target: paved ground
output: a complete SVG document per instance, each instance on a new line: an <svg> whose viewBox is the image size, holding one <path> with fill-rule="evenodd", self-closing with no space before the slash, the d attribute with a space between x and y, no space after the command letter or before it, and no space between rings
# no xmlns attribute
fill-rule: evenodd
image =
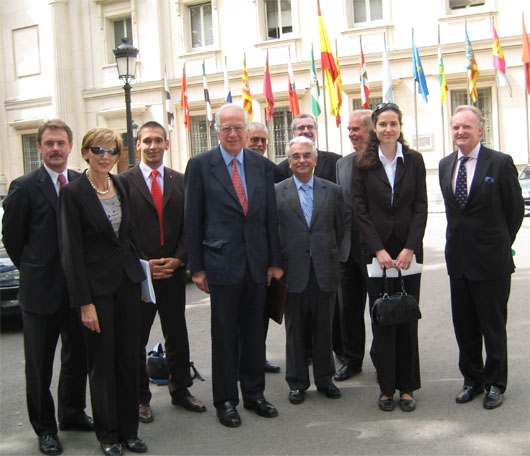
<svg viewBox="0 0 530 456"><path fill-rule="evenodd" d="M508 325L510 366L509 385L503 406L493 411L483 410L481 398L464 405L456 405L453 399L463 383L457 367L457 348L452 329L447 278L443 256L445 220L443 214L430 214L425 241L425 266L422 282L422 298L420 302L424 318L420 321L420 356L423 388L416 393L419 408L413 413L405 414L398 409L390 413L380 412L377 406L378 389L373 366L367 360L361 374L341 384L343 398L338 400L327 399L311 388L303 405L293 406L287 400L288 388L284 378L284 327L271 322L267 347L269 360L282 366L282 374L267 374L266 397L278 408L280 415L277 419L264 419L240 407L243 427L230 430L217 423L211 397L209 301L208 297L189 285L187 314L193 360L207 381L195 383L192 392L207 404L209 410L203 414L194 414L171 406L166 387L152 387L155 422L140 425L140 435L148 444L152 455L438 455L530 455L530 312L529 308L530 282L530 218L526 218L515 244L517 271L513 276ZM25 403L21 327L16 321L3 321L2 326L0 358L0 455L27 455L38 454L36 438L28 422ZM100 450L93 435L74 432L60 432L66 455L100 455ZM158 320L151 336L151 346L161 339Z"/></svg>

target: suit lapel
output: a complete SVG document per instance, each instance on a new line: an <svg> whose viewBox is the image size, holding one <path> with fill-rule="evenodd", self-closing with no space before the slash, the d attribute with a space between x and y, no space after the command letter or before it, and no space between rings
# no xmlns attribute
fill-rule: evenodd
<svg viewBox="0 0 530 456"><path fill-rule="evenodd" d="M259 177L259 171L257 162L253 156L252 157L252 152L248 151L245 148L244 153L245 179L247 190L247 197L249 204L249 210L251 210L253 205L253 197Z"/></svg>
<svg viewBox="0 0 530 456"><path fill-rule="evenodd" d="M240 209L243 211L241 204L238 198L236 193L231 179L224 161L219 146L214 151L211 158L210 164L210 168L213 175L220 183L231 197Z"/></svg>
<svg viewBox="0 0 530 456"><path fill-rule="evenodd" d="M286 182L283 189L284 197L294 212L305 226L307 226L307 223L303 213L298 193L295 182L293 177L290 177Z"/></svg>
<svg viewBox="0 0 530 456"><path fill-rule="evenodd" d="M327 186L324 180L317 180L315 177L314 181L313 194L313 207L311 221L310 226L314 225L316 219L321 211L321 208L326 204L327 198Z"/></svg>
<svg viewBox="0 0 530 456"><path fill-rule="evenodd" d="M55 211L57 211L58 205L58 196L56 190L52 181L49 175L43 165L39 169L39 187L48 201Z"/></svg>
<svg viewBox="0 0 530 456"><path fill-rule="evenodd" d="M484 180L485 177L490 166L492 155L488 149L481 145L473 178L468 198L466 205L473 199L477 192L479 187Z"/></svg>
<svg viewBox="0 0 530 456"><path fill-rule="evenodd" d="M171 172L170 174L168 167L164 167L164 177L163 198L163 207L166 205L170 198L173 191L174 185L173 187L172 183L174 176Z"/></svg>
<svg viewBox="0 0 530 456"><path fill-rule="evenodd" d="M454 194L452 186L452 182L453 170L455 169L456 161L458 157L458 153L457 151L448 157L450 157L448 165L443 175L442 174L442 179L441 183L443 192L446 195L450 195L447 201L452 203L452 204L457 206L457 203Z"/></svg>
<svg viewBox="0 0 530 456"><path fill-rule="evenodd" d="M152 197L139 166L135 166L131 171L131 179L130 181L139 192L146 200L156 211Z"/></svg>
<svg viewBox="0 0 530 456"><path fill-rule="evenodd" d="M318 176L322 175L322 171L325 165L325 156L322 154L320 150L317 151L318 154L316 166L314 170L314 176Z"/></svg>

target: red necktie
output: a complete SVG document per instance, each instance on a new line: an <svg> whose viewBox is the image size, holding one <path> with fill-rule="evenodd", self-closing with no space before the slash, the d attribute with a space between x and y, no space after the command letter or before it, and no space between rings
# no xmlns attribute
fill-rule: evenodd
<svg viewBox="0 0 530 456"><path fill-rule="evenodd" d="M235 157L232 161L232 181L237 195L240 201L245 216L247 215L248 209L248 203L241 178L237 169L237 160Z"/></svg>
<svg viewBox="0 0 530 456"><path fill-rule="evenodd" d="M63 174L59 174L58 177L58 178L60 185L60 189L61 189L67 184L65 176Z"/></svg>
<svg viewBox="0 0 530 456"><path fill-rule="evenodd" d="M164 245L163 217L163 197L161 189L157 181L158 170L153 170L151 173L152 178L151 193L156 209L158 213L160 229L160 235L161 245Z"/></svg>

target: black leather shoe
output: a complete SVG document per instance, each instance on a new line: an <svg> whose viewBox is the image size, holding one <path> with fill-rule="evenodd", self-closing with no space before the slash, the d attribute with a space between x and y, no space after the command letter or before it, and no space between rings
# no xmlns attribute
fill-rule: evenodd
<svg viewBox="0 0 530 456"><path fill-rule="evenodd" d="M62 423L60 423L59 427L61 431L75 430L78 431L94 431L94 424L93 419L89 416L85 414L78 420Z"/></svg>
<svg viewBox="0 0 530 456"><path fill-rule="evenodd" d="M270 373L279 373L280 371L280 366L271 364L270 362L266 360L265 363L264 368L265 372Z"/></svg>
<svg viewBox="0 0 530 456"><path fill-rule="evenodd" d="M321 388L317 388L318 391L322 393L327 397L333 399L337 399L342 397L341 391L340 390L337 386L332 383L331 382L328 386Z"/></svg>
<svg viewBox="0 0 530 456"><path fill-rule="evenodd" d="M460 404L470 402L477 395L483 392L484 391L482 387L475 387L464 385L462 389L458 394L455 399L456 403Z"/></svg>
<svg viewBox="0 0 530 456"><path fill-rule="evenodd" d="M382 393L379 397L378 404L379 408L383 411L393 411L394 409L394 402L393 397L390 397L386 399L382 399L383 394Z"/></svg>
<svg viewBox="0 0 530 456"><path fill-rule="evenodd" d="M217 416L221 424L228 427L237 427L241 426L241 420L239 414L236 409L232 402L227 401L217 407Z"/></svg>
<svg viewBox="0 0 530 456"><path fill-rule="evenodd" d="M198 412L204 412L207 410L205 405L198 399L189 393L188 395L179 398L175 397L172 398L172 404L176 406L179 405L189 411Z"/></svg>
<svg viewBox="0 0 530 456"><path fill-rule="evenodd" d="M410 412L416 409L416 402L412 395L412 393L401 393L400 396L399 403L400 407L403 412ZM411 399L405 399L401 396L404 394L408 394L413 398Z"/></svg>
<svg viewBox="0 0 530 456"><path fill-rule="evenodd" d="M39 448L40 452L46 455L60 455L63 450L61 442L56 434L48 434L46 435L39 435L38 438L39 444Z"/></svg>
<svg viewBox="0 0 530 456"><path fill-rule="evenodd" d="M129 439L123 442L122 441L122 446L127 448L128 449L133 452L139 453L143 453L147 452L148 448L145 442L139 438L132 438L134 439Z"/></svg>
<svg viewBox="0 0 530 456"><path fill-rule="evenodd" d="M501 393L499 388L495 386L491 386L484 396L483 405L485 409L493 409L498 407L502 404L503 400L503 394Z"/></svg>
<svg viewBox="0 0 530 456"><path fill-rule="evenodd" d="M289 392L288 399L290 403L295 404L301 404L305 399L305 391L303 390L298 389L296 390L292 390Z"/></svg>
<svg viewBox="0 0 530 456"><path fill-rule="evenodd" d="M277 417L278 413L277 409L270 403L264 399L259 399L254 402L244 402L244 408L255 411L260 416L268 418Z"/></svg>
<svg viewBox="0 0 530 456"><path fill-rule="evenodd" d="M334 376L334 380L339 381L344 381L349 379L352 377L356 374L361 372L362 368L358 367L354 367L346 364L339 369L338 373Z"/></svg>
<svg viewBox="0 0 530 456"><path fill-rule="evenodd" d="M106 456L121 456L123 453L122 445L119 443L105 443L101 442L100 445L103 452Z"/></svg>

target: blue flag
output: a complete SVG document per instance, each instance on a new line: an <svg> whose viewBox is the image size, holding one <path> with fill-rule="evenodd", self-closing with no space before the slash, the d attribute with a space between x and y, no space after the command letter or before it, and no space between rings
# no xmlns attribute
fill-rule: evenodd
<svg viewBox="0 0 530 456"><path fill-rule="evenodd" d="M429 93L427 86L423 69L420 58L417 48L415 44L414 35L414 31L412 34L412 44L413 62L412 69L414 80L418 82L418 92L422 94L424 100L427 104L428 100L427 97Z"/></svg>

